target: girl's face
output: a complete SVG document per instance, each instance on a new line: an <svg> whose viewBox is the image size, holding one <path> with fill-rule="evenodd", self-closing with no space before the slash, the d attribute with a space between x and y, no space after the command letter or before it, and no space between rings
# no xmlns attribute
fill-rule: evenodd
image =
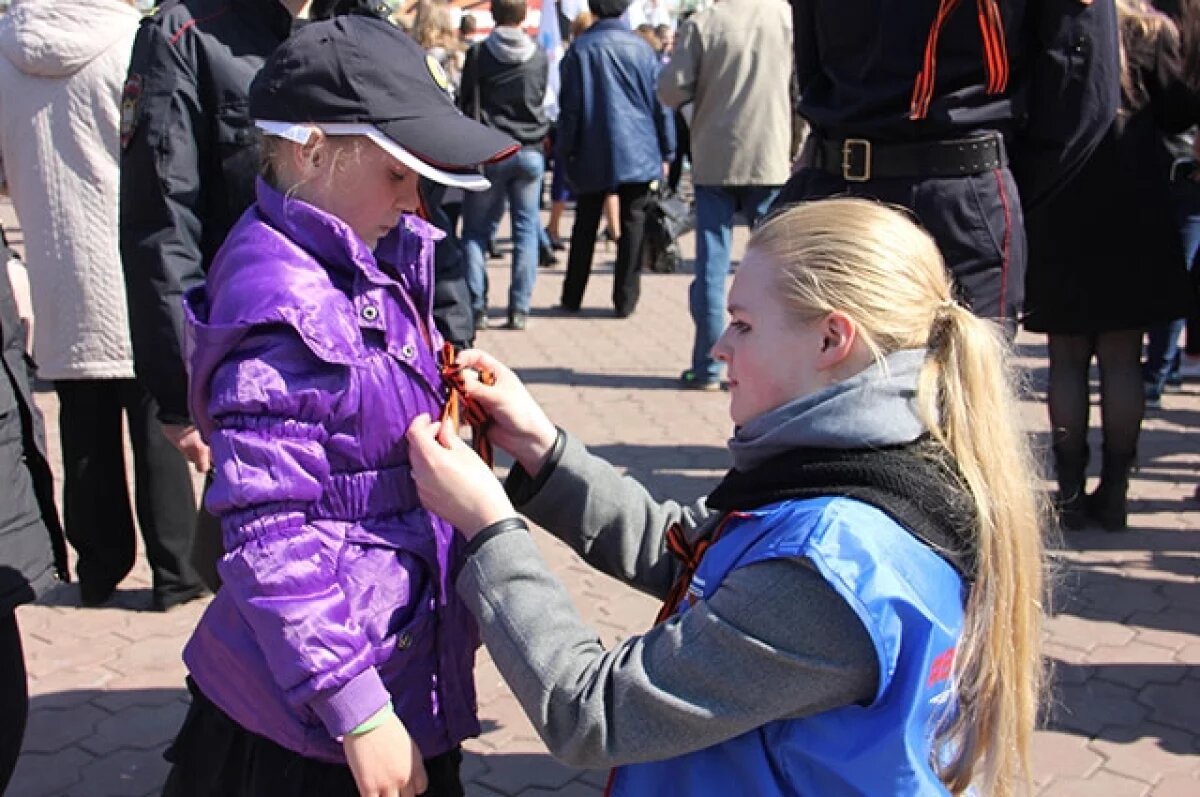
<svg viewBox="0 0 1200 797"><path fill-rule="evenodd" d="M414 213L419 209L418 175L366 138L340 141L338 137L327 137L321 147L310 155L309 178L302 183L296 193L302 199L341 219L371 248L398 223L402 213Z"/></svg>
<svg viewBox="0 0 1200 797"><path fill-rule="evenodd" d="M713 357L727 364L730 398L730 415L735 425L741 426L753 419L792 400L808 395L833 383L832 367L839 359L830 344L830 323L836 316L839 326L846 318L836 313L807 319L797 319L781 300L773 264L754 250L749 250L738 269L728 297L729 324L713 348ZM833 347L841 347L841 339L833 341Z"/></svg>

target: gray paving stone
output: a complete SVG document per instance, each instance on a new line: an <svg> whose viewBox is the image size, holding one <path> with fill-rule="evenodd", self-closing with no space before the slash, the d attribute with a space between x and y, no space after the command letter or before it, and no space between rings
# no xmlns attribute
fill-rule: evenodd
<svg viewBox="0 0 1200 797"><path fill-rule="evenodd" d="M11 797L60 797L81 779L83 768L94 758L77 747L68 747L50 754L23 751L8 790Z"/></svg>
<svg viewBox="0 0 1200 797"><path fill-rule="evenodd" d="M22 749L23 752L48 754L61 751L93 735L101 722L111 716L100 709L90 705L82 705L58 709L44 709L38 706L37 710L31 712Z"/></svg>
<svg viewBox="0 0 1200 797"><path fill-rule="evenodd" d="M161 786L169 769L169 764L163 759L160 748L155 750L119 750L99 758L83 767L77 797L140 797Z"/></svg>
<svg viewBox="0 0 1200 797"><path fill-rule="evenodd" d="M167 703L156 706L135 705L124 709L118 714L101 721L96 728L96 733L83 740L81 746L99 757L121 749L143 750L160 749L167 745L177 734L188 707L176 699Z"/></svg>

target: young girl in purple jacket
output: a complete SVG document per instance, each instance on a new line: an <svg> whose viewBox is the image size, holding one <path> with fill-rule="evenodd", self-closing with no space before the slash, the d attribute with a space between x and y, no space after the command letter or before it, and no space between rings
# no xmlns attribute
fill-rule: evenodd
<svg viewBox="0 0 1200 797"><path fill-rule="evenodd" d="M419 507L403 433L417 414L441 412L446 398L436 355L442 341L432 322L432 250L441 234L417 216L419 177L475 191L488 185L474 168L512 153L515 142L460 115L448 98L444 76L414 42L382 20L353 16L307 25L273 54L251 87L250 112L264 136L264 168L255 203L232 230L207 276L207 285L188 294L192 414L214 454L214 482L208 508L222 520L225 553L218 567L224 582L184 651L194 703L167 757L175 764L163 794L178 796L461 795L459 744L478 733L472 672L478 630L451 586L462 557L452 526Z"/></svg>

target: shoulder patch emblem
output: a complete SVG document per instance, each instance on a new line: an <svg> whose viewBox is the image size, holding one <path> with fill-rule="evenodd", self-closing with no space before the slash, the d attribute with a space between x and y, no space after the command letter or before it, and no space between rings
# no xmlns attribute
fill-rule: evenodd
<svg viewBox="0 0 1200 797"><path fill-rule="evenodd" d="M142 91L142 77L137 74L131 74L126 81L122 94L120 109L120 137L122 150L127 147L136 129L138 121Z"/></svg>
<svg viewBox="0 0 1200 797"><path fill-rule="evenodd" d="M427 68L436 84L445 92L451 92L450 82L447 75L439 62L431 55L426 54L426 60Z"/></svg>

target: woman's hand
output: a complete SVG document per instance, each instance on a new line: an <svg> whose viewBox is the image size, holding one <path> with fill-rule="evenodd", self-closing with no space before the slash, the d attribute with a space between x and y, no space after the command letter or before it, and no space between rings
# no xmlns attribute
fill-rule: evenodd
<svg viewBox="0 0 1200 797"><path fill-rule="evenodd" d="M406 436L409 444L409 455L412 473L422 505L454 526L468 539L493 523L517 515L503 488L489 467L458 436L449 425L431 422L429 415L420 415L412 422Z"/></svg>
<svg viewBox="0 0 1200 797"><path fill-rule="evenodd" d="M476 378L466 379L466 393L481 404L494 421L488 436L495 445L511 454L531 476L535 476L549 454L557 438L557 429L512 370L482 350L473 349L460 352L456 364L480 372L490 372L496 378L492 385L488 385Z"/></svg>
<svg viewBox="0 0 1200 797"><path fill-rule="evenodd" d="M344 736L343 747L361 797L414 797L426 791L428 782L420 751L397 716L393 712L380 726L361 734Z"/></svg>

